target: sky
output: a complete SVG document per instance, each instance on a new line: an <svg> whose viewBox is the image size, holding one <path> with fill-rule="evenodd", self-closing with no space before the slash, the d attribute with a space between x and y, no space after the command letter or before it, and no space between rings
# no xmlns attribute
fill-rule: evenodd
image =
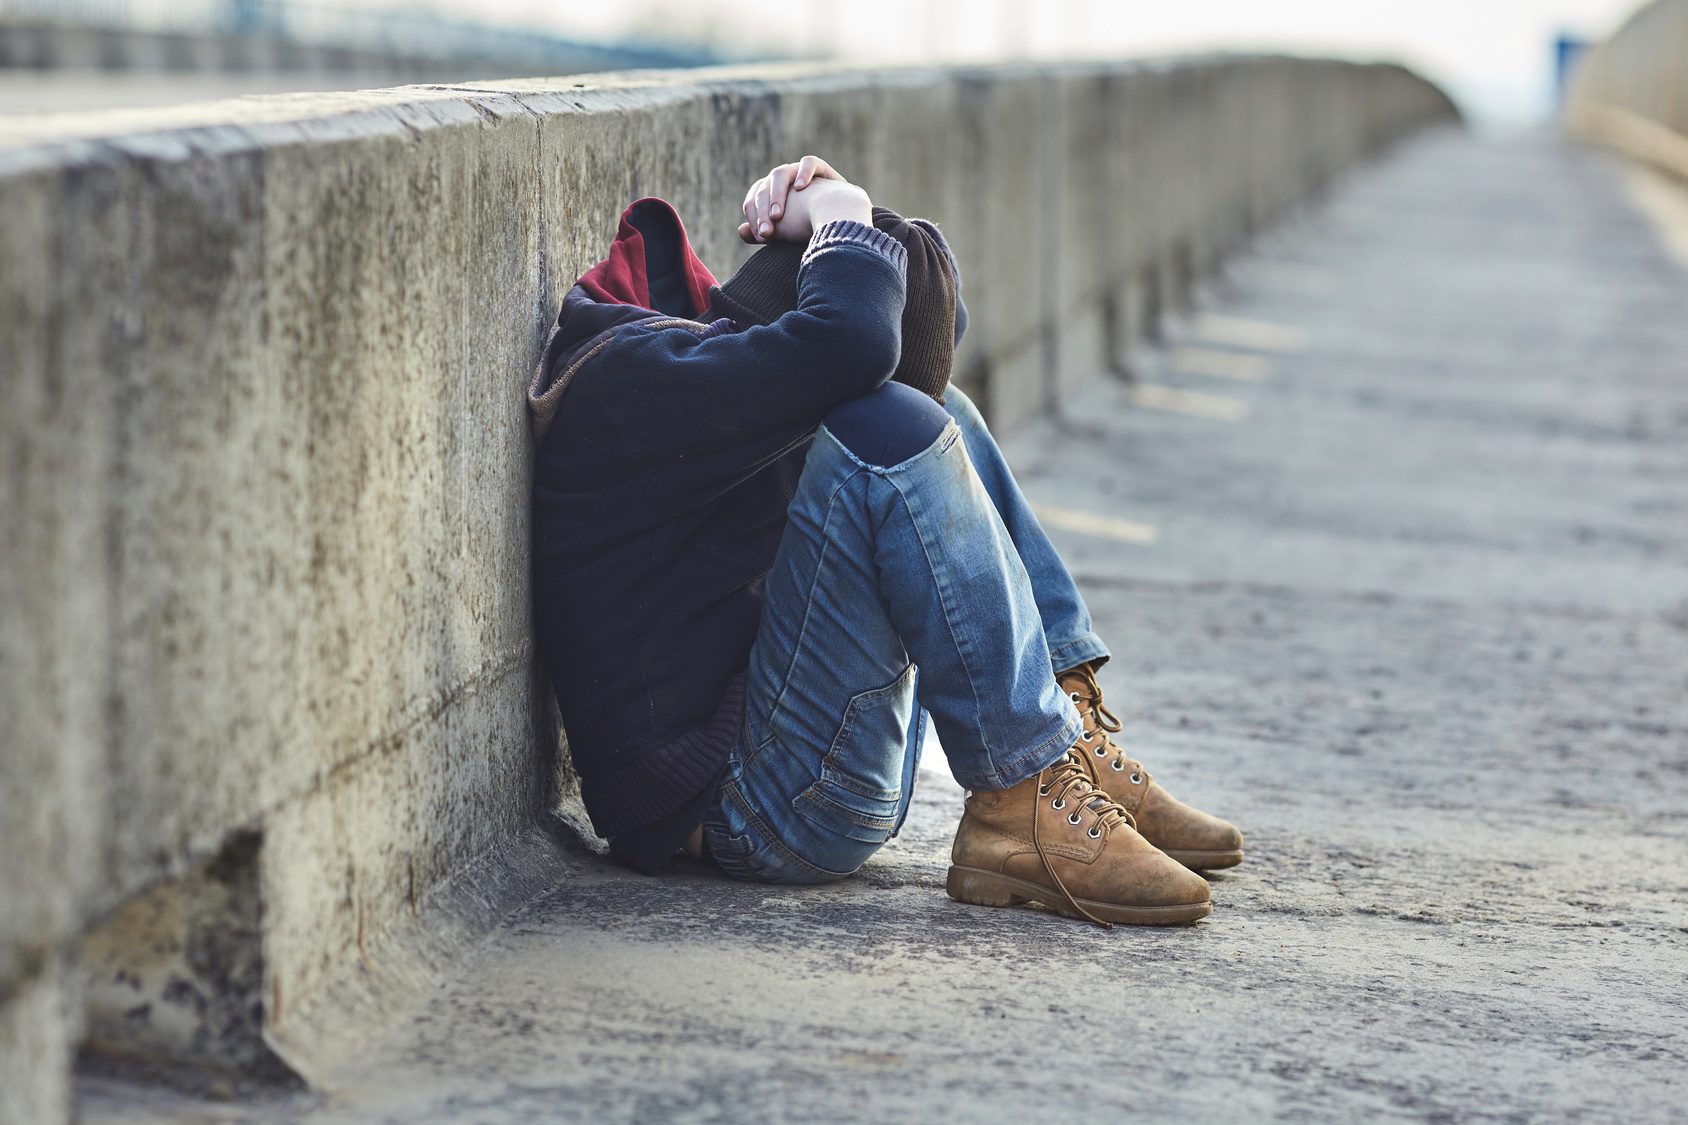
<svg viewBox="0 0 1688 1125"><path fill-rule="evenodd" d="M426 7L452 16L529 26L589 38L662 37L709 40L730 53L818 55L868 63L904 63L1141 56L1224 50L1278 52L1404 62L1443 85L1480 123L1515 126L1545 119L1552 107L1552 41L1561 30L1596 39L1609 33L1639 4L1634 0L1050 0L422 0L351 0L361 6Z"/></svg>

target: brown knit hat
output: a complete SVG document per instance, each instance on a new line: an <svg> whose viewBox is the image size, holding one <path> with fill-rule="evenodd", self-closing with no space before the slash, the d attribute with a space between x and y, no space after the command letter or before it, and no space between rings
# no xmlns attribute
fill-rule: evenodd
<svg viewBox="0 0 1688 1125"><path fill-rule="evenodd" d="M953 362L957 284L953 261L947 248L922 225L909 222L888 208L874 207L873 226L901 242L907 250L907 295L903 314L901 359L892 379L918 389L942 403ZM725 316L742 326L768 325L798 305L797 280L805 247L795 243L771 243L761 248L724 284L711 289L710 321Z"/></svg>
<svg viewBox="0 0 1688 1125"><path fill-rule="evenodd" d="M794 310L798 305L797 279L806 246L791 242L772 242L759 249L725 283L710 289L711 304L706 319L711 321L727 316L741 327L770 325L786 312Z"/></svg>

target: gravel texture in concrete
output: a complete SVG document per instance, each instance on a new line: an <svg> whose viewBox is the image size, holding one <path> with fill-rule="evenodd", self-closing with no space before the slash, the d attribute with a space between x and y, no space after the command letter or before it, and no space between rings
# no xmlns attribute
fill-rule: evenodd
<svg viewBox="0 0 1688 1125"><path fill-rule="evenodd" d="M1046 508L1151 525L1153 544L1054 530L1116 655L1102 681L1140 758L1176 795L1238 822L1249 838L1245 865L1212 878L1215 914L1190 928L1102 930L1031 909L991 910L952 903L941 890L960 797L935 746L907 829L855 878L798 891L734 884L689 861L647 880L592 857L509 920L409 1021L341 1069L332 1093L192 1107L203 1119L402 1123L1134 1120L1688 1121L1688 302L1688 274L1668 258L1602 158L1545 140L1492 141L1444 132L1396 152L1235 264L1162 347L1138 356L1136 383L1094 381L1056 418L1021 426L1005 444L1029 495ZM168 1097L91 1079L82 1086L88 1121L176 1114Z"/></svg>

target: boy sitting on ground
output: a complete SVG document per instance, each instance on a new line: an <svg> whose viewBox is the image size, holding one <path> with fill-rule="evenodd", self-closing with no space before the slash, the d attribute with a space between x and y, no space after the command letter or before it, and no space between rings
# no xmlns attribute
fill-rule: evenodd
<svg viewBox="0 0 1688 1125"><path fill-rule="evenodd" d="M534 595L537 629L589 815L618 858L653 873L682 847L742 880L805 884L848 876L898 831L908 810L929 715L957 781L971 791L954 845L947 891L960 901L999 906L1033 901L1102 923L1187 923L1211 913L1208 884L1194 871L1241 862L1241 835L1229 824L1177 802L1108 737L1120 729L1094 678L1108 656L1074 582L1036 521L978 411L947 379L967 318L955 259L935 225L880 209L821 160L806 156L751 185L740 237L763 245L725 285L716 285L667 202L643 198L626 209L610 254L568 292L529 393L539 447L534 486Z"/></svg>

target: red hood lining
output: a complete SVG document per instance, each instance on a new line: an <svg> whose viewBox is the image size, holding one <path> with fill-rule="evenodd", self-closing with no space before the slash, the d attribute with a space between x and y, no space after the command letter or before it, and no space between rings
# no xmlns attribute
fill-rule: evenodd
<svg viewBox="0 0 1688 1125"><path fill-rule="evenodd" d="M715 278L693 251L683 224L672 206L658 197L645 197L634 202L622 213L616 238L607 257L582 276L578 282L595 301L652 308L644 237L631 220L635 210L644 209L639 221L648 227L651 222L671 223L678 242L679 264L693 307L692 320L703 316L710 305L709 291L716 283Z"/></svg>

